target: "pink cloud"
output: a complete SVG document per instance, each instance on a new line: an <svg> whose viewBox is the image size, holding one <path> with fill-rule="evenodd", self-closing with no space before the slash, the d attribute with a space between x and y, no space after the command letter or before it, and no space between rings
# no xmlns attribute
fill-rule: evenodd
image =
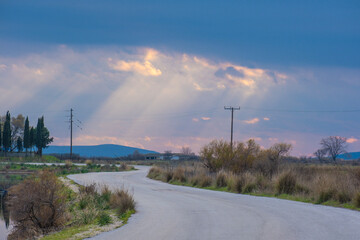
<svg viewBox="0 0 360 240"><path fill-rule="evenodd" d="M211 119L210 117L201 117L202 120L207 121Z"/></svg>
<svg viewBox="0 0 360 240"><path fill-rule="evenodd" d="M249 124L254 124L260 121L259 120L258 118L254 118L252 119L243 121L244 123Z"/></svg>
<svg viewBox="0 0 360 240"><path fill-rule="evenodd" d="M349 138L345 141L348 143L353 143L358 141L358 139L352 137L350 138Z"/></svg>

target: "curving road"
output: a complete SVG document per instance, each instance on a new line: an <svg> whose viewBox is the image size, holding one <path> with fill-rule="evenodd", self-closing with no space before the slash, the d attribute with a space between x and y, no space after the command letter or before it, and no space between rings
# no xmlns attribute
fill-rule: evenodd
<svg viewBox="0 0 360 240"><path fill-rule="evenodd" d="M81 184L98 183L108 184L111 188L124 186L133 190L137 206L137 213L130 218L128 224L114 231L103 233L92 239L166 240L201 239L208 240L212 239L217 240L243 239L290 240L294 239L303 240L309 239L320 240L343 240L360 240L360 212L344 209L271 198L259 197L198 189L188 187L176 186L145 178L150 167L138 166L138 171L115 173L93 173L74 175L68 177Z"/></svg>

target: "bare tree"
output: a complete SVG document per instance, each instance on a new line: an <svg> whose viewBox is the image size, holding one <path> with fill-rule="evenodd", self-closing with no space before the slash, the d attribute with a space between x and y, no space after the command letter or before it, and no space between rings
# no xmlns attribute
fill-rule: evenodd
<svg viewBox="0 0 360 240"><path fill-rule="evenodd" d="M336 161L336 159L340 154L345 153L346 153L347 143L347 138L338 136L329 136L331 137L324 138L321 140L320 145L322 146L322 150L326 152L327 153L329 157L331 157L334 162Z"/></svg>
<svg viewBox="0 0 360 240"><path fill-rule="evenodd" d="M183 146L181 150L181 153L184 155L189 156L194 154L192 151L190 147L187 147Z"/></svg>
<svg viewBox="0 0 360 240"><path fill-rule="evenodd" d="M327 152L323 149L318 149L318 150L314 152L315 157L316 156L320 163L324 160L324 156L325 156Z"/></svg>

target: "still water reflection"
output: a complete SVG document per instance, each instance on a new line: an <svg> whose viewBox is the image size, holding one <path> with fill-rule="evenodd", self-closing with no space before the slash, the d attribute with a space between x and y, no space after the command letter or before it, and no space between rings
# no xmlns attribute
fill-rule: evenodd
<svg viewBox="0 0 360 240"><path fill-rule="evenodd" d="M12 186L17 184L23 180L27 175L11 174L6 174L0 173L0 240L6 240L9 233L10 233L11 229L10 212L8 208L6 203L7 199L7 190Z"/></svg>

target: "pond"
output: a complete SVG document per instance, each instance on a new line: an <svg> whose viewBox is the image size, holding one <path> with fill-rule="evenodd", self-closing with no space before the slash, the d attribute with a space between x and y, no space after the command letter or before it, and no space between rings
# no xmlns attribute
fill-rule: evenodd
<svg viewBox="0 0 360 240"><path fill-rule="evenodd" d="M17 184L29 175L23 173L19 174L9 174L1 172L0 175L0 240L6 240L8 235L11 231L10 211L9 210L6 203L7 197L6 198L7 193L6 193L8 189L12 186Z"/></svg>
<svg viewBox="0 0 360 240"><path fill-rule="evenodd" d="M7 194L3 191L0 191L0 240L5 240L7 239L7 235L9 234L11 230L10 221L10 214L6 205L5 198L6 200L5 194Z"/></svg>

